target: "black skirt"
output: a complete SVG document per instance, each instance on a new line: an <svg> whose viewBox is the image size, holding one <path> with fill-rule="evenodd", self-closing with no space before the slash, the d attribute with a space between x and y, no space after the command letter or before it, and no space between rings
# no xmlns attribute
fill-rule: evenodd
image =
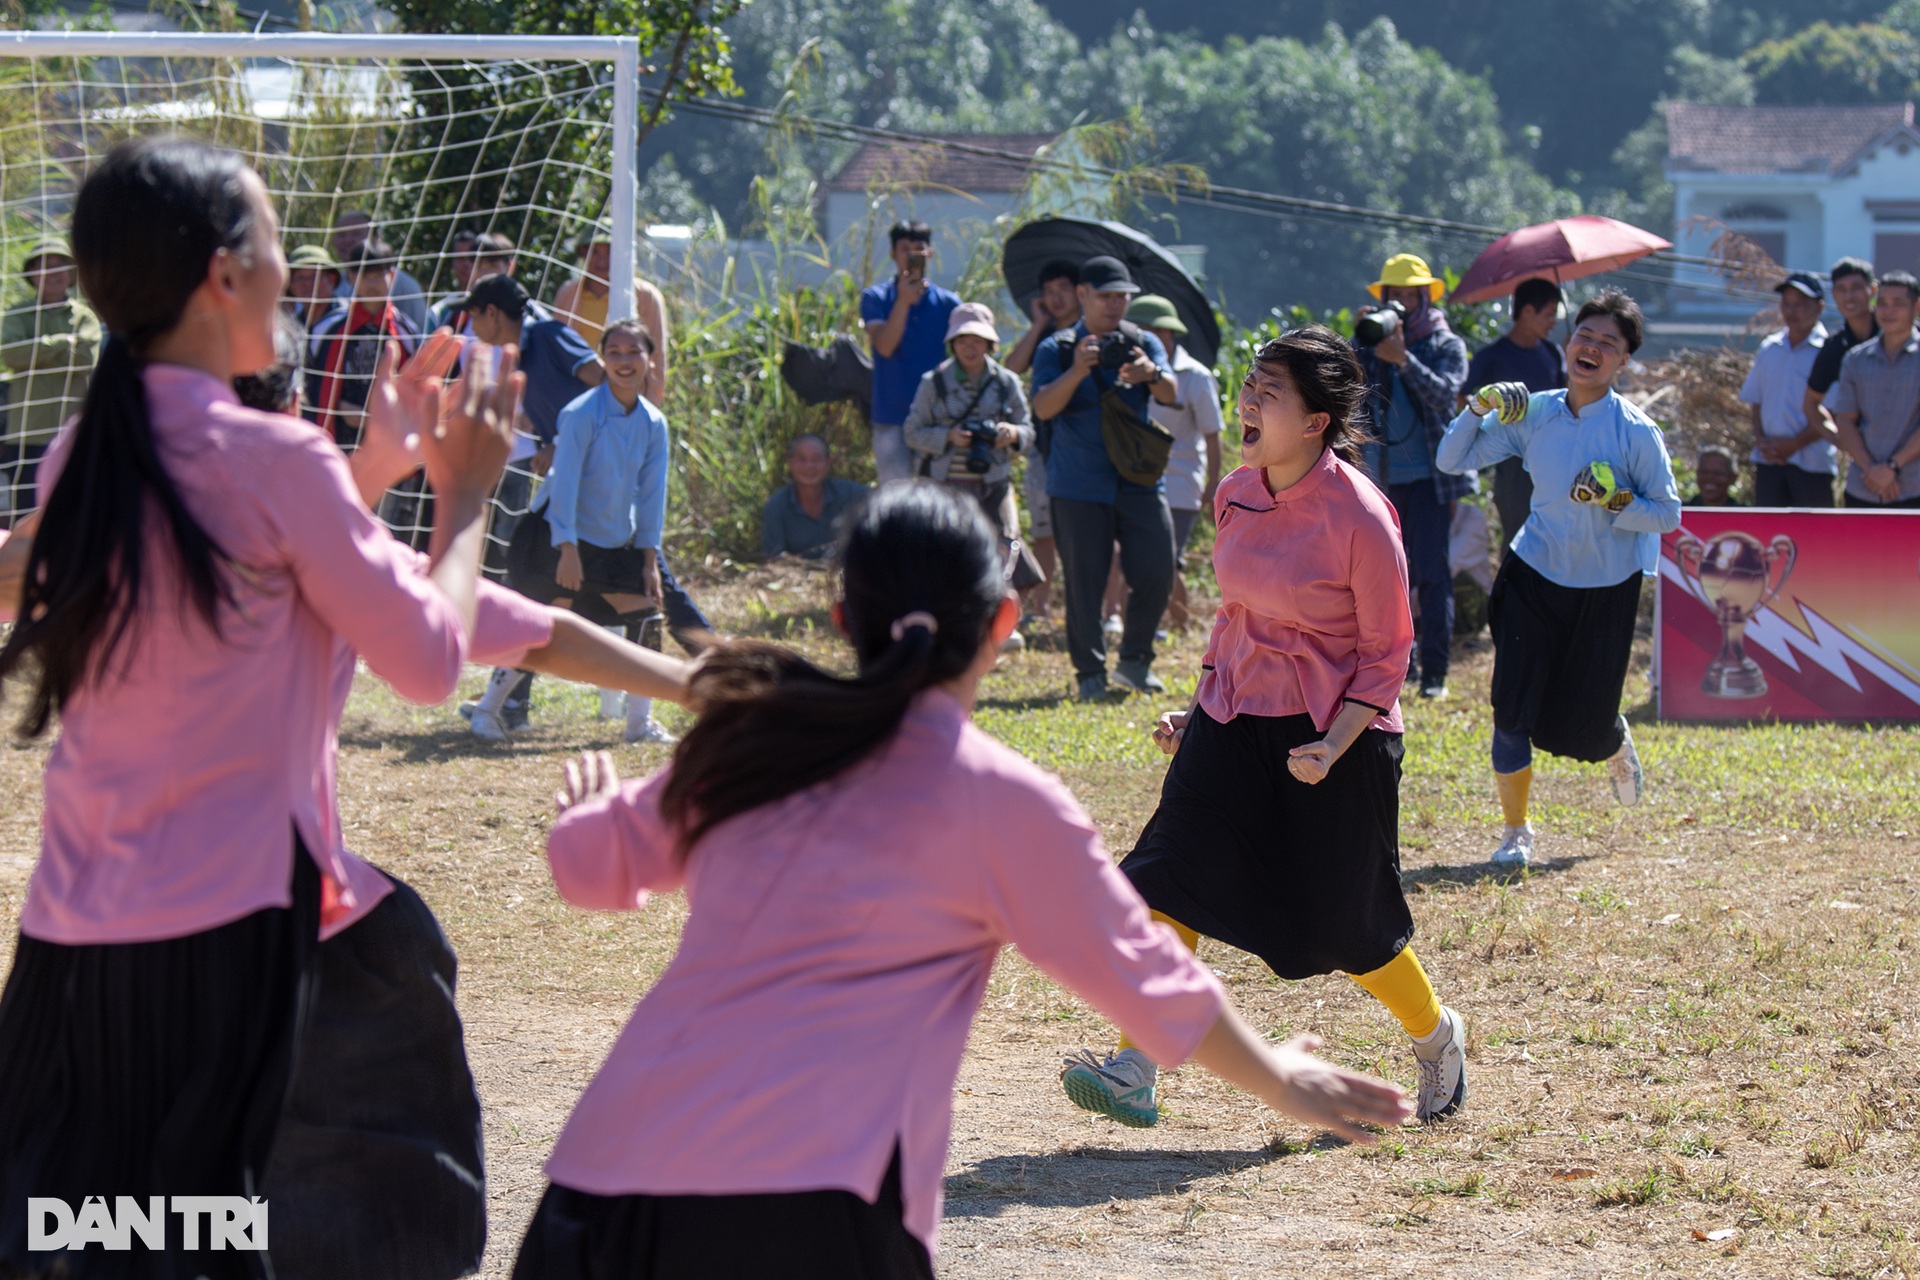
<svg viewBox="0 0 1920 1280"><path fill-rule="evenodd" d="M461 1023L455 1006L456 957L428 907L410 887L388 874L395 888L367 915L318 946L312 965L313 993L264 1182L270 1208L272 1256L278 1280L450 1280L479 1268L487 1235L480 1108L464 1049Z"/></svg>
<svg viewBox="0 0 1920 1280"><path fill-rule="evenodd" d="M528 1228L512 1273L512 1280L796 1280L932 1280L934 1274L926 1247L904 1227L899 1156L897 1150L874 1205L843 1189L772 1194L600 1196L550 1184Z"/></svg>
<svg viewBox="0 0 1920 1280"><path fill-rule="evenodd" d="M318 932L318 872L309 855L295 843L292 907L260 910L222 926L180 938L141 943L66 945L20 936L0 1006L0 1277L138 1277L142 1280L235 1280L266 1275L263 1252L184 1248L180 1218L169 1214L166 1251L28 1252L27 1197L61 1197L77 1212L88 1196L116 1197L258 1195L291 1068L299 1009L306 997L305 975ZM83 1270L67 1269L83 1256Z"/></svg>
<svg viewBox="0 0 1920 1280"><path fill-rule="evenodd" d="M595 623L608 626L631 621L655 611L653 607L631 615L618 614L604 599L605 594L645 594L647 549L635 547L607 548L584 542L576 543L581 562L583 581L578 591L561 588L555 579L561 553L552 543L551 526L542 508L528 512L515 527L507 552L508 584L519 593L549 606L558 598L571 598L570 610Z"/></svg>
<svg viewBox="0 0 1920 1280"><path fill-rule="evenodd" d="M1196 707L1163 784L1161 803L1120 867L1151 907L1202 934L1258 956L1280 977L1295 980L1334 971L1363 975L1390 962L1412 939L1414 925L1399 879L1398 794L1403 749L1400 735L1370 728L1363 733L1316 786L1299 781L1287 768L1289 749L1321 739L1309 716L1266 717L1243 714L1221 724Z"/></svg>
<svg viewBox="0 0 1920 1280"><path fill-rule="evenodd" d="M1540 750L1589 763L1606 760L1618 751L1623 741L1620 703L1636 628L1641 590L1641 574L1606 588L1573 588L1554 583L1513 553L1505 556L1488 603L1489 622L1495 648L1491 701L1497 728L1526 735Z"/></svg>

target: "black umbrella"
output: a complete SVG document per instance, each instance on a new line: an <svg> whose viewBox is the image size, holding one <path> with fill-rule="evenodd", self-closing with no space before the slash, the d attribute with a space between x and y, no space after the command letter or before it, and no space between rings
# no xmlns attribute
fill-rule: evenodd
<svg viewBox="0 0 1920 1280"><path fill-rule="evenodd" d="M1040 273L1049 262L1058 259L1077 264L1095 256L1112 256L1125 263L1142 292L1158 294L1170 299L1188 330L1181 344L1201 362L1211 367L1217 356L1221 336L1210 305L1197 282L1164 247L1146 235L1118 222L1050 216L1024 225L1007 240L1003 258L1003 273L1008 289L1025 316L1040 291Z"/></svg>

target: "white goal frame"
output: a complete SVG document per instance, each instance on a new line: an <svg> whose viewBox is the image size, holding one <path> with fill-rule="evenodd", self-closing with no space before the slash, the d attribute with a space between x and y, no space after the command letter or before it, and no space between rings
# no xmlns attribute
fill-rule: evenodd
<svg viewBox="0 0 1920 1280"><path fill-rule="evenodd" d="M563 60L608 62L613 65L612 166L608 214L611 224L608 321L634 318L634 284L637 273L637 160L640 54L638 39L619 36L429 35L342 34L302 32L217 33L72 32L13 31L0 33L0 58L216 58L240 60L300 57L327 59L397 59L418 61Z"/></svg>

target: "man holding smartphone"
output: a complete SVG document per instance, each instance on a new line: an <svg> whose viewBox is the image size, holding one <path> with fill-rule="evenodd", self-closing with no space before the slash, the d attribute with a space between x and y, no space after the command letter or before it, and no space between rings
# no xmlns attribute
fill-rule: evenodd
<svg viewBox="0 0 1920 1280"><path fill-rule="evenodd" d="M877 482L910 479L913 461L903 434L904 421L923 376L946 359L945 340L950 314L961 302L956 295L931 283L927 275L932 259L931 228L921 221L900 221L890 229L891 255L897 272L893 279L863 291L860 307L873 357L872 400L870 418Z"/></svg>

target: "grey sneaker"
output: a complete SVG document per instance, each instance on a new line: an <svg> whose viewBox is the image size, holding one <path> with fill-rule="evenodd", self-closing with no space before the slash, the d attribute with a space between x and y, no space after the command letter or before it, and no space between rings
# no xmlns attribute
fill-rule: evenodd
<svg viewBox="0 0 1920 1280"><path fill-rule="evenodd" d="M1629 728L1623 723L1623 741L1619 750L1606 762L1615 797L1621 805L1629 807L1637 805L1644 791L1644 774Z"/></svg>
<svg viewBox="0 0 1920 1280"><path fill-rule="evenodd" d="M1146 663L1122 662L1117 664L1113 677L1113 683L1130 692L1137 693L1163 693L1167 690L1163 681L1153 673Z"/></svg>
<svg viewBox="0 0 1920 1280"><path fill-rule="evenodd" d="M1103 674L1084 677L1078 681L1075 695L1077 700L1083 702L1102 702L1107 699L1109 692L1107 677Z"/></svg>
<svg viewBox="0 0 1920 1280"><path fill-rule="evenodd" d="M1502 840L1491 856L1491 862L1495 867L1509 869L1524 869L1529 865L1534 847L1534 832L1529 821L1521 826L1504 826Z"/></svg>
<svg viewBox="0 0 1920 1280"><path fill-rule="evenodd" d="M1140 1128L1154 1127L1158 1119L1156 1100L1157 1066L1136 1050L1125 1049L1103 1060L1086 1049L1068 1058L1060 1079L1067 1096L1080 1108L1106 1116L1126 1126Z"/></svg>
<svg viewBox="0 0 1920 1280"><path fill-rule="evenodd" d="M1464 1066L1465 1038L1464 1021L1458 1013L1443 1006L1441 1010L1441 1024L1426 1041L1415 1041L1413 1048L1419 1075L1416 1118L1424 1123L1440 1120L1457 1112L1467 1100L1468 1088Z"/></svg>

